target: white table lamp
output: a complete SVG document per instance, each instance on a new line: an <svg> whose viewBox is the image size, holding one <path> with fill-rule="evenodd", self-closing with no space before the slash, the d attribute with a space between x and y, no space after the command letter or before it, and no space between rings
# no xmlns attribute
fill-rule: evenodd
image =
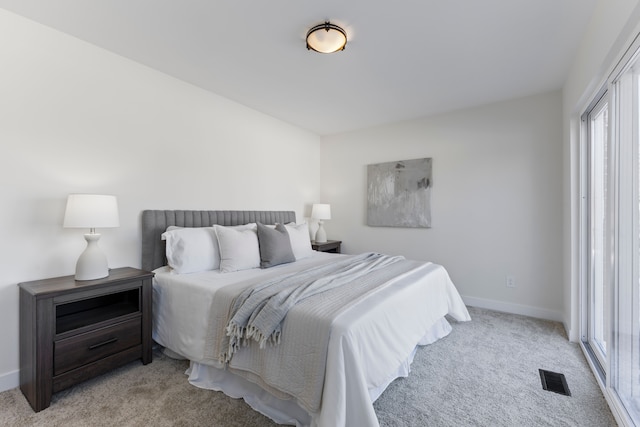
<svg viewBox="0 0 640 427"><path fill-rule="evenodd" d="M331 209L329 204L313 204L311 217L318 220L318 229L315 238L315 242L322 243L327 242L326 233L323 227L323 220L327 220L331 219Z"/></svg>
<svg viewBox="0 0 640 427"><path fill-rule="evenodd" d="M117 201L116 196L106 195L72 194L68 196L63 227L68 228L89 228L89 233L84 235L88 245L77 261L75 277L76 280L92 280L107 277L109 273L107 258L97 244L101 235L95 232L95 228L110 228L119 226L119 219Z"/></svg>

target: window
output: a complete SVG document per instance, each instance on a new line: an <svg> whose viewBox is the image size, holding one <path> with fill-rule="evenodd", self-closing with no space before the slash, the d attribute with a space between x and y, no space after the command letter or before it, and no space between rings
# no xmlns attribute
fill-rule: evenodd
<svg viewBox="0 0 640 427"><path fill-rule="evenodd" d="M602 90L583 116L584 139L582 160L584 201L581 215L583 228L581 246L583 255L581 288L583 292L581 301L583 317L581 336L583 346L605 387L605 392L615 410L626 422L640 426L640 37L611 74L606 88Z"/></svg>
<svg viewBox="0 0 640 427"><path fill-rule="evenodd" d="M615 158L615 182L616 200L613 204L614 220L614 227L612 255L613 263L612 321L612 348L609 368L611 376L610 385L635 423L640 426L640 231L640 119L640 62L636 56L612 81L614 126L611 133Z"/></svg>
<svg viewBox="0 0 640 427"><path fill-rule="evenodd" d="M582 339L597 362L600 374L604 376L607 350L607 336L605 323L605 296L610 288L610 282L605 280L605 244L607 231L605 219L607 203L608 121L608 97L605 91L594 106L587 113L583 119L586 123L588 165L587 170L587 197L586 212L588 228L587 233L586 286L586 327Z"/></svg>

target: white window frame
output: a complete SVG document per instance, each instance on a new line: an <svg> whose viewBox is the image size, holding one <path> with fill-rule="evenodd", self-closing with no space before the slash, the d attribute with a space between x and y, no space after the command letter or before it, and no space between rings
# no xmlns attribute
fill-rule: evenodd
<svg viewBox="0 0 640 427"><path fill-rule="evenodd" d="M617 421L624 426L636 425L617 391L620 384L617 377L619 365L635 359L633 369L640 371L638 349L630 356L619 357L621 342L615 332L620 330L619 320L626 309L620 301L622 285L633 282L631 278L640 278L640 206L640 151L640 74L634 78L632 91L625 92L618 89L617 82L633 66L640 68L640 61L635 65L636 59L640 58L640 33L636 37L609 74L605 87L609 95L608 175L608 187L606 251L608 251L605 275L611 284L608 294L607 310L608 332L606 362L600 371L588 346L584 346L584 339L588 334L585 309L588 303L585 284L588 274L587 265L589 229L588 210L588 171L587 120L582 120L580 131L580 144L578 149L580 202L579 207L579 305L580 343ZM631 333L640 336L640 325L632 322ZM599 99L598 92L584 112L590 111ZM638 415L637 401L632 405ZM633 242L626 236L637 236ZM633 298L636 310L640 304ZM635 98L630 101L629 92ZM634 105L630 112L628 105ZM627 126L621 128L621 122ZM623 111L626 116L620 117ZM620 108L625 103L625 109Z"/></svg>
<svg viewBox="0 0 640 427"><path fill-rule="evenodd" d="M592 228L591 207L592 177L591 173L593 169L591 119L592 113L602 108L603 103L607 104L610 111L610 100L608 94L607 85L603 85L587 108L581 118L581 131L582 135L581 154L581 192L582 196L581 213L581 243L580 248L581 254L580 305L581 303L580 337L583 348L588 354L593 369L599 378L600 382L604 385L608 373L606 355L599 352L598 345L592 342L594 338L594 329L591 315L593 307L592 290L591 285L594 279L594 270L592 252ZM610 330L609 320L610 316L610 300L606 285L603 300L604 333L606 342L610 343L611 335L606 332ZM610 209L612 205L610 201L605 207L605 216L610 217L611 213ZM607 157L608 164L611 161L611 147L609 139ZM605 281L611 282L607 275L610 270L604 269ZM604 243L603 251L607 253L607 247L610 243L607 239ZM609 227L605 226L605 232L607 236L611 235ZM609 184L610 179L607 183L607 193L611 196ZM610 165L606 164L608 172ZM611 127L609 125L609 135Z"/></svg>

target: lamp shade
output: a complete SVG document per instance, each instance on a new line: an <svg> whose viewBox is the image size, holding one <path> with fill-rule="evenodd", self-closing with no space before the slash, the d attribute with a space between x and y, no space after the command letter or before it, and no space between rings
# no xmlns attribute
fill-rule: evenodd
<svg viewBox="0 0 640 427"><path fill-rule="evenodd" d="M325 21L325 24L316 25L308 31L306 39L307 49L322 53L333 53L339 51L344 50L347 42L346 32L340 27Z"/></svg>
<svg viewBox="0 0 640 427"><path fill-rule="evenodd" d="M63 227L68 228L104 228L119 227L119 220L117 200L115 196L109 195L75 194L68 195Z"/></svg>
<svg viewBox="0 0 640 427"><path fill-rule="evenodd" d="M313 204L312 209L311 217L315 219L323 220L327 220L331 219L331 211L330 204Z"/></svg>

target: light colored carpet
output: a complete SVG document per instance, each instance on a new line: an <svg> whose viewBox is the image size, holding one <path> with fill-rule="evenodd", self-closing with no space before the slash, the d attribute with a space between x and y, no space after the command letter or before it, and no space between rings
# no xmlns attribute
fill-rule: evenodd
<svg viewBox="0 0 640 427"><path fill-rule="evenodd" d="M396 380L374 404L382 427L450 426L616 426L615 422L578 345L568 342L561 324L526 317L470 308L472 322L453 324L453 332L447 337L418 351L409 378ZM199 389L190 385L185 376L186 362L171 360L155 352L153 363L146 366L136 362L56 394L50 408L34 414L18 388L0 393L0 426L274 426L271 421L250 409L243 401L229 398L218 392ZM565 374L572 396L565 396L542 390L538 372L539 368Z"/></svg>

